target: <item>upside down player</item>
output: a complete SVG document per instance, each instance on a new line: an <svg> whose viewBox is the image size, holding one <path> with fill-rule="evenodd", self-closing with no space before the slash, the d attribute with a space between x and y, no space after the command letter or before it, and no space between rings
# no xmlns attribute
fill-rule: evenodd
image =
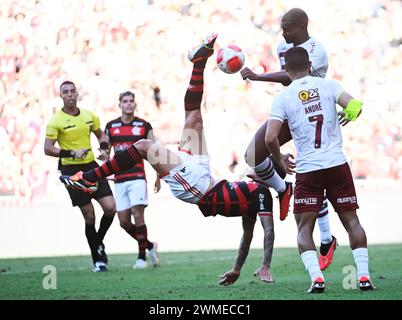
<svg viewBox="0 0 402 320"><path fill-rule="evenodd" d="M144 139L137 142L97 169L84 172L79 172L73 176L61 176L60 180L69 188L83 189L88 191L96 190L96 181L104 177L131 167L145 158L169 185L174 196L183 201L190 203L197 204L204 216L214 216L218 214L228 217L242 216L243 234L236 261L232 269L220 276L219 285L231 285L239 278L241 269L248 255L257 214L259 216L264 230L264 257L263 266L255 272L261 280L268 282L272 281L270 266L272 255L274 237L272 211L272 197L268 188L257 182L253 181L229 182L225 180L215 180L211 175L205 138L203 130L203 121L200 108L203 94L203 73L207 60L212 54L217 34L211 34L201 46L196 48L189 53L189 60L193 62L193 69L190 82L185 97L185 121L179 149L179 156L154 141Z"/></svg>

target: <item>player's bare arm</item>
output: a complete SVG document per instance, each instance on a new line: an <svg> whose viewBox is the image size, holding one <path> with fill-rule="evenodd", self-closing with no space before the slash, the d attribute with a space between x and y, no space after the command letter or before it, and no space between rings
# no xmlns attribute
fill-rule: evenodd
<svg viewBox="0 0 402 320"><path fill-rule="evenodd" d="M272 216L260 216L260 220L264 231L264 253L262 266L257 269L254 274L256 276L262 281L270 283L273 282L272 275L270 270L270 266L272 258L273 249L274 241L274 225Z"/></svg>
<svg viewBox="0 0 402 320"><path fill-rule="evenodd" d="M250 218L244 215L242 218L243 231L243 235L241 240L237 258L236 257L235 263L233 269L219 276L220 277L219 284L225 286L233 284L239 278L241 269L248 255L250 246L252 241L255 222L255 220Z"/></svg>
<svg viewBox="0 0 402 320"><path fill-rule="evenodd" d="M272 155L286 173L291 174L295 173L296 164L290 159L294 159L294 157L291 153L285 154L281 154L280 147L278 139L278 135L282 126L282 122L271 118L268 122L267 129L265 137L265 141L267 146L270 150Z"/></svg>
<svg viewBox="0 0 402 320"><path fill-rule="evenodd" d="M243 79L244 80L248 79L254 81L262 81L280 83L286 86L290 84L292 82L291 81L287 73L283 70L275 72L271 72L262 74L257 74L247 67L242 70L241 71L241 75Z"/></svg>

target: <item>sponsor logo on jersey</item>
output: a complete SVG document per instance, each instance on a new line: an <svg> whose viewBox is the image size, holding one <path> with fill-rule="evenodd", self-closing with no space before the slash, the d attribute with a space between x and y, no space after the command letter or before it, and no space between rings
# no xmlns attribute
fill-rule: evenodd
<svg viewBox="0 0 402 320"><path fill-rule="evenodd" d="M319 96L318 88L314 88L316 89L303 90L299 92L298 96L299 98L302 102L302 104L307 104L312 102L317 101L320 99L320 94Z"/></svg>
<svg viewBox="0 0 402 320"><path fill-rule="evenodd" d="M122 125L122 123L112 123L111 127L113 128L116 127L121 127Z"/></svg>
<svg viewBox="0 0 402 320"><path fill-rule="evenodd" d="M295 199L295 204L310 205L316 205L318 201L317 198L298 198L300 199Z"/></svg>
<svg viewBox="0 0 402 320"><path fill-rule="evenodd" d="M265 206L264 205L265 195L261 193L259 195L259 206L260 210L265 210Z"/></svg>
<svg viewBox="0 0 402 320"><path fill-rule="evenodd" d="M127 149L129 149L127 148L131 145L127 144L116 144L118 145L114 145L115 153L121 152Z"/></svg>
<svg viewBox="0 0 402 320"><path fill-rule="evenodd" d="M351 196L353 197L349 197L337 198L337 203L341 204L346 203L355 203L357 202L356 197L357 196Z"/></svg>
<svg viewBox="0 0 402 320"><path fill-rule="evenodd" d="M145 124L142 122L135 121L131 123L133 124L131 125L136 126L142 126Z"/></svg>

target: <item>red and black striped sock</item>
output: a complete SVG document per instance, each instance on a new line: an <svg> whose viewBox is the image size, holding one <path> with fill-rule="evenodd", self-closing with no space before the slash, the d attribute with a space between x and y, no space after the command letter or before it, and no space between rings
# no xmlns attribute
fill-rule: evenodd
<svg viewBox="0 0 402 320"><path fill-rule="evenodd" d="M139 249L138 259L139 258L145 260L145 255L146 255L145 251L149 246L149 242L147 238L147 228L145 224L144 225L138 226L136 228L136 232Z"/></svg>
<svg viewBox="0 0 402 320"><path fill-rule="evenodd" d="M83 178L90 182L94 182L102 178L104 178L113 174L124 171L132 167L137 163L141 162L142 158L139 152L135 146L131 145L128 149L115 155L112 159L105 162L99 167L89 171L83 173Z"/></svg>
<svg viewBox="0 0 402 320"><path fill-rule="evenodd" d="M133 238L136 240L137 240L136 230L136 226L133 224L132 223L128 229L125 229L128 234Z"/></svg>
<svg viewBox="0 0 402 320"><path fill-rule="evenodd" d="M194 64L190 81L185 96L184 102L186 111L191 111L195 110L200 109L203 93L204 78L204 74L205 62L204 65L200 65ZM200 61L196 63L200 63Z"/></svg>

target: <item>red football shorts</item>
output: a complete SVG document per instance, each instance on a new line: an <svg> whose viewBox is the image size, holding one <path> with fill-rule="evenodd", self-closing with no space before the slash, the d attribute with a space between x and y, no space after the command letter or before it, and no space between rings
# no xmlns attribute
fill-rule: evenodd
<svg viewBox="0 0 402 320"><path fill-rule="evenodd" d="M318 212L322 205L325 190L328 199L331 203L337 213L340 213L355 210L359 208L358 204L353 180L349 165L346 162L345 164L330 168L304 173L296 173L296 184L294 194L294 213L298 214L306 212Z"/></svg>

